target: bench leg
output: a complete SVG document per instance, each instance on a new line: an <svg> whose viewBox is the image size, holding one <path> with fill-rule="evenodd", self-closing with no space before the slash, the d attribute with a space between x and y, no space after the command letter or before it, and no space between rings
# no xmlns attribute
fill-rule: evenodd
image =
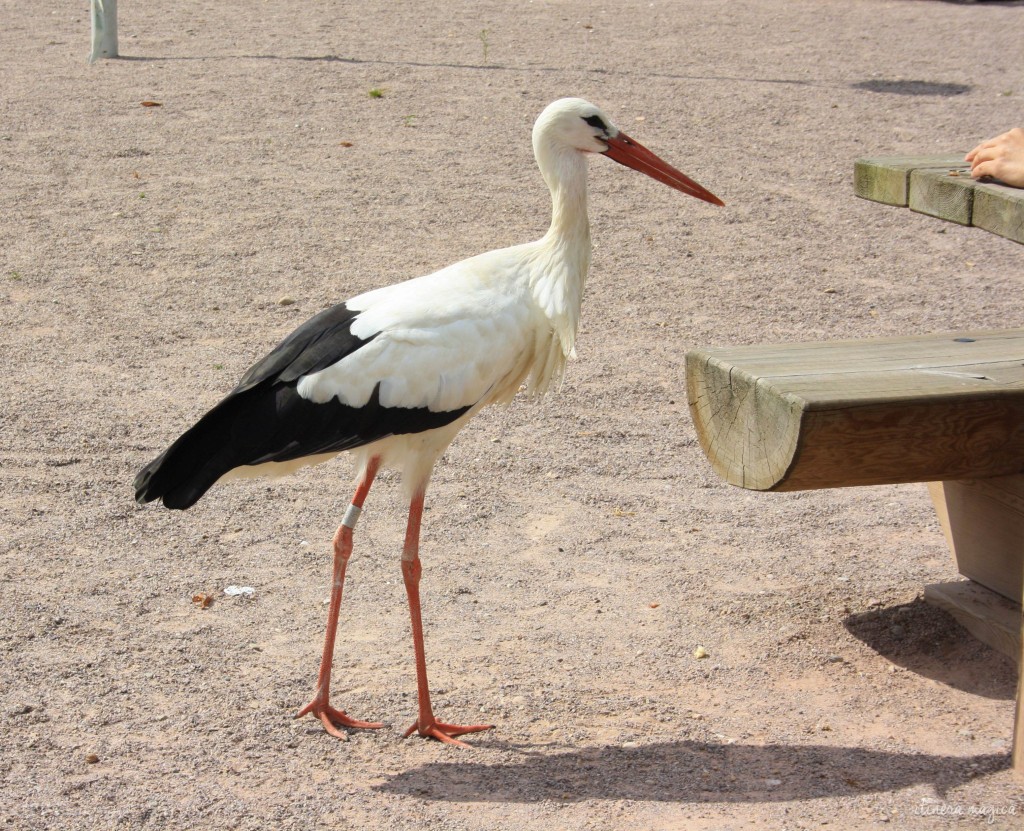
<svg viewBox="0 0 1024 831"><path fill-rule="evenodd" d="M938 517L960 573L974 581L1017 603L1021 603L1024 580L1024 474L977 480L959 480L928 483Z"/></svg>
<svg viewBox="0 0 1024 831"><path fill-rule="evenodd" d="M1024 474L983 480L933 482L928 485L942 527L961 574L1020 604L1024 595ZM1013 738L1012 763L1017 776L1024 781L1024 611L1017 623L1019 633L1013 654L1017 661L1018 677Z"/></svg>
<svg viewBox="0 0 1024 831"><path fill-rule="evenodd" d="M1018 779L1024 782L1024 612L1022 612L1021 627L1021 647L1018 659L1018 678L1012 754L1012 765Z"/></svg>

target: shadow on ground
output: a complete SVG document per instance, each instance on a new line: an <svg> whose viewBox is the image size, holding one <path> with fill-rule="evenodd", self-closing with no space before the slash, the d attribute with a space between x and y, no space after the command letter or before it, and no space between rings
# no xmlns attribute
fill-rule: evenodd
<svg viewBox="0 0 1024 831"><path fill-rule="evenodd" d="M950 97L966 93L973 88L969 85L954 83L946 83L917 80L900 80L873 79L850 84L853 89L863 90L873 92L912 96L925 96Z"/></svg>
<svg viewBox="0 0 1024 831"><path fill-rule="evenodd" d="M912 602L888 607L883 607L849 615L843 622L849 632L873 650L895 664L917 674L975 695L1001 700L1014 700L1016 688L1016 667L1010 659L977 640L945 612L918 598Z"/></svg>
<svg viewBox="0 0 1024 831"><path fill-rule="evenodd" d="M711 803L778 802L823 798L839 798L874 792L889 792L928 783L941 795L974 779L1009 768L1008 754L992 754L963 757L889 752L851 747L723 744L683 741L627 748L615 746L560 752L528 752L519 762L485 765L472 761L431 763L394 775L374 790L442 801L469 802L477 801L531 803L544 801L621 800Z"/></svg>
<svg viewBox="0 0 1024 831"><path fill-rule="evenodd" d="M394 66L416 68L462 70L499 73L503 72L518 73L528 72L561 73L566 70L561 66L488 64L445 62L430 62L376 58L347 57L328 53L321 55L279 55L275 54L215 55L120 55L111 60L127 62L170 62L193 61L198 62L275 61L314 62L360 65ZM582 71L599 76L640 77L695 81L716 81L734 83L832 87L839 85L829 81L811 81L806 79L761 77L756 76L700 74L665 72L614 70L592 67Z"/></svg>

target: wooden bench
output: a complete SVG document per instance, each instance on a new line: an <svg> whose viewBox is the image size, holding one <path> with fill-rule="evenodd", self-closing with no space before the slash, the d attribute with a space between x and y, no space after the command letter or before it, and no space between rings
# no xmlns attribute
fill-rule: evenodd
<svg viewBox="0 0 1024 831"><path fill-rule="evenodd" d="M733 485L756 490L779 491L917 482L929 482L939 517L962 574L985 587L978 601L973 582L931 586L929 600L951 610L976 633L1024 665L1020 604L1024 581L1024 329L998 331L974 331L916 337L693 350L686 355L687 394L699 441L717 474ZM1024 775L1024 688L1018 687L1014 735L1013 766Z"/></svg>
<svg viewBox="0 0 1024 831"><path fill-rule="evenodd" d="M1024 244L1024 189L1010 187L994 181L977 181L971 178L963 153L937 156L863 158L856 161L854 171L854 192L860 197L889 205L908 207L912 210L964 225L977 227Z"/></svg>

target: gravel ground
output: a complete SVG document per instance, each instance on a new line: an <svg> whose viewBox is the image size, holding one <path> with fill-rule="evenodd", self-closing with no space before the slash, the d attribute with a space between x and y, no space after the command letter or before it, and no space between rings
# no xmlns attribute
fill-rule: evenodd
<svg viewBox="0 0 1024 831"><path fill-rule="evenodd" d="M920 599L925 584L957 578L923 485L763 495L724 486L700 452L685 403L683 357L690 347L1019 326L1023 247L988 234L854 198L851 181L857 156L961 151L1022 121L1024 4L820 0L585 2L124 2L120 15L122 59L87 65L89 4L0 0L3 89L0 99L0 338L5 370L0 446L0 827L18 829L644 829L1020 827L1024 790L1008 769L1016 668ZM341 707L390 727L337 742L311 720L290 718L312 693L326 612L332 533L350 496L352 471L344 459L280 480L220 485L185 515L132 503L133 474L235 383L242 371L308 315L353 294L544 233L550 202L530 155L529 128L549 100L577 94L601 104L629 132L725 199L717 210L597 158L590 173L594 258L576 360L557 394L481 414L440 462L428 500L423 547L427 655L440 719L497 722L466 751L400 736L416 710L412 653L398 561L405 508L394 475L384 475L366 506L347 583L333 687ZM228 585L253 586L253 598L224 596Z"/></svg>

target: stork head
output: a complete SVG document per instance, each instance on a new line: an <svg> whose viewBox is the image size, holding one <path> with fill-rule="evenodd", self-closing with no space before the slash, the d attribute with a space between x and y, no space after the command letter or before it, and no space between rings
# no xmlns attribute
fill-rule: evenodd
<svg viewBox="0 0 1024 831"><path fill-rule="evenodd" d="M641 145L618 128L600 108L580 98L564 98L549 104L538 118L533 129L533 147L543 172L546 158L557 158L568 152L603 154L615 161L685 193L716 205L724 204L718 197Z"/></svg>

